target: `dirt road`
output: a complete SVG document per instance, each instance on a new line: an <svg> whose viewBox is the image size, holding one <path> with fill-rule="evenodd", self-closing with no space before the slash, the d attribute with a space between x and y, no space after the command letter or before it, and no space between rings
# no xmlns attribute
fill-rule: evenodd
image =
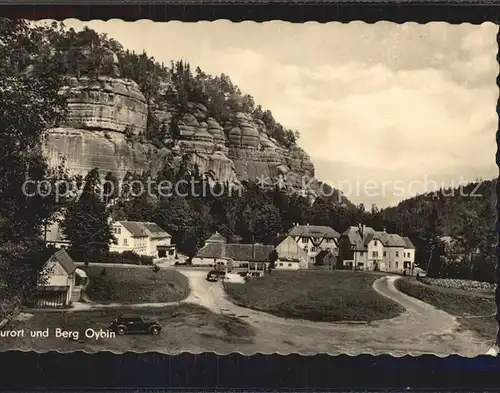
<svg viewBox="0 0 500 393"><path fill-rule="evenodd" d="M459 330L460 326L454 317L425 303L401 293L395 288L394 283L397 277L383 276L374 283L374 289L381 294L401 304L407 311L398 317L392 319L374 322L367 324L325 323L281 318L265 313L237 306L228 300L220 283L213 283L205 280L206 272L183 269L178 270L189 279L191 293L184 301L199 304L215 312L231 313L249 322L257 332L254 344L234 349L244 354L261 353L278 353L282 354L297 353L308 355L320 353L336 354L347 353L353 355L366 353L377 354L390 353L397 357L408 354L417 355L428 353L443 356L454 354L471 357L486 353L491 347L470 332Z"/></svg>

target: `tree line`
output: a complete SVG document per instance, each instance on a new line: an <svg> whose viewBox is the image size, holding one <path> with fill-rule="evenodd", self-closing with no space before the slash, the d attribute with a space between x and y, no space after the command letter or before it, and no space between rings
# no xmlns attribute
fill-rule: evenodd
<svg viewBox="0 0 500 393"><path fill-rule="evenodd" d="M330 226L341 233L351 226L356 226L361 223L373 228L410 237L416 248L416 261L433 277L461 278L492 282L494 277L496 234L493 227L495 220L495 207L491 200L494 182L482 182L478 185L484 193L483 197L473 201L461 196L444 198L445 190L440 190L430 195L423 195L404 201L395 207L379 210L374 204L370 210L366 210L363 204L339 203L336 197L319 197L312 201L308 198L278 187L264 189L252 182L243 182L234 190L230 184L214 183L195 167L189 171L186 158L185 164L176 170L168 166L157 176L156 183L167 182L185 184L176 194L166 196L157 193L137 195L137 190L132 190L134 181L145 184L150 175L126 173L120 187L131 191L120 195L104 192L107 197L95 205L102 194L101 187L119 181L112 172L106 175L104 185L100 185L97 168L88 174L93 178L87 180L96 190L92 201L81 197L79 202L70 202L78 211L73 217L73 224L67 232L68 238L82 244L105 242L98 234L107 233L103 228L93 227L88 232L92 239L82 237L83 241L75 239L83 223L100 223L107 228L107 216L117 220L150 221L154 222L171 234L180 252L190 257L194 256L210 235L218 231L231 242L271 244L279 234L285 234L296 224L305 224ZM89 212L95 211L95 206L100 206L95 218ZM454 228L447 227L445 223L452 223ZM472 183L466 187L477 187ZM112 190L120 189L117 184Z"/></svg>

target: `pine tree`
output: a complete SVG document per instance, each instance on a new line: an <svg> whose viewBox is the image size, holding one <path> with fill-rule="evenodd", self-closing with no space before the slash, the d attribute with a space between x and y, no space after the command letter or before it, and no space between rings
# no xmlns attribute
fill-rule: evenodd
<svg viewBox="0 0 500 393"><path fill-rule="evenodd" d="M101 184L99 178L99 174L97 169L93 169L87 175L84 180L84 185L80 195L77 199L70 203L65 213L61 226L64 234L71 244L71 249L75 254L83 258L86 264L90 261L97 261L104 253L108 251L110 242L114 240L108 220L109 216L105 202L101 200L100 193Z"/></svg>

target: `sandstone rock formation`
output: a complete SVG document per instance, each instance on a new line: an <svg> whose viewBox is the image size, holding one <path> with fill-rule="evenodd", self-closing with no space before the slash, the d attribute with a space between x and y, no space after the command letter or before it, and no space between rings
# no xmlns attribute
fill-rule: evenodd
<svg viewBox="0 0 500 393"><path fill-rule="evenodd" d="M114 77L100 77L96 80L69 78L67 86L60 92L68 97L69 112L66 123L48 132L46 148L50 164L56 166L64 155L69 173L85 175L90 169L97 167L103 175L110 171L121 177L126 171L139 172L149 171L153 174L168 163L177 162L179 157L188 154L193 164L197 164L199 170L220 181L253 180L263 176L274 182L282 174L292 186L300 183L302 177L314 177L314 168L308 156L299 148L289 151L281 148L267 133L263 122L254 120L248 113L236 112L227 123L222 125L208 115L207 109L202 104L188 103L188 110L177 123L179 134L172 142L169 148L158 149L145 141L148 111L148 103L135 82ZM151 102L149 110L163 127L170 127L173 109L164 104L161 106ZM167 86L158 87L167 94ZM116 60L110 55L110 64Z"/></svg>
<svg viewBox="0 0 500 393"><path fill-rule="evenodd" d="M61 94L66 94L68 101L68 112L67 121L62 125L49 131L47 136L46 149L50 164L54 166L58 164L61 157L66 158L66 166L71 173L84 175L91 169L97 167L103 173L111 171L119 175L130 169L140 171L148 169L149 153L154 153L154 148L146 144L132 143L126 139L133 135L138 135L145 132L147 119L147 108L146 101L135 82L127 80L105 77L92 81L85 78L78 79L72 78L68 80L68 86L62 89Z"/></svg>

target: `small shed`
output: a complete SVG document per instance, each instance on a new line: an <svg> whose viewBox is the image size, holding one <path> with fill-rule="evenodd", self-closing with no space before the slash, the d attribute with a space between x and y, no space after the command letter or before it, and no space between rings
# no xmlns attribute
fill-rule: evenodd
<svg viewBox="0 0 500 393"><path fill-rule="evenodd" d="M39 290L37 302L37 306L42 307L60 307L69 306L75 299L75 293L78 293L78 301L80 292L79 288L75 291L76 287L77 267L72 259L63 248L53 254L44 265L43 269L42 280L39 285Z"/></svg>

